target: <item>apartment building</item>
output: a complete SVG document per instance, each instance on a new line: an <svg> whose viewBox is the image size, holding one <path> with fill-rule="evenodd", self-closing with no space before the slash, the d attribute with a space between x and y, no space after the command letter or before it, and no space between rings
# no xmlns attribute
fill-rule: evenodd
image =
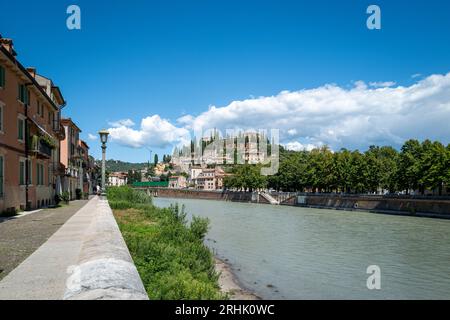
<svg viewBox="0 0 450 320"><path fill-rule="evenodd" d="M81 129L73 122L71 118L62 118L61 123L64 129L65 137L60 144L60 152L61 164L64 166L65 172L62 182L62 188L63 192L69 192L71 200L76 199L76 189L82 189L82 159L79 149L80 141L79 134L81 133Z"/></svg>
<svg viewBox="0 0 450 320"><path fill-rule="evenodd" d="M52 204L58 187L59 161L59 141L65 137L59 122L61 109L66 104L58 87L49 79L37 74L35 68L25 68L17 59L12 40L0 37L0 211L36 208Z"/></svg>
<svg viewBox="0 0 450 320"><path fill-rule="evenodd" d="M171 188L177 188L175 189L186 188L187 186L187 180L185 176L181 175L175 175L170 177L169 177L168 181L169 181L168 187Z"/></svg>
<svg viewBox="0 0 450 320"><path fill-rule="evenodd" d="M218 190L223 189L223 179L226 174L221 168L217 167L216 168L204 169L194 178L191 178L194 183L195 188L203 190Z"/></svg>
<svg viewBox="0 0 450 320"><path fill-rule="evenodd" d="M122 186L127 185L128 175L126 172L112 172L114 173L110 173L108 179L108 185L111 186Z"/></svg>
<svg viewBox="0 0 450 320"><path fill-rule="evenodd" d="M92 160L89 156L89 147L87 143L83 140L79 140L78 151L79 151L80 161L81 166L79 167L80 172L79 179L80 177L79 186L83 193L92 194L94 186L94 179L92 175L92 171L94 170L94 164Z"/></svg>

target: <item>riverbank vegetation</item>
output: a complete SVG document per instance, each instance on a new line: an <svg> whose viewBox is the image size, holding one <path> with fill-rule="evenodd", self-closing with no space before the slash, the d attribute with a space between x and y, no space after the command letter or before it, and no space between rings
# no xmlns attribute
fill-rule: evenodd
<svg viewBox="0 0 450 320"><path fill-rule="evenodd" d="M166 208L158 208L152 205L151 198L141 191L134 190L127 186L109 188L107 192L109 202L145 287L150 299L171 299L175 300L188 299L221 299L226 297L221 294L218 282L218 275L215 271L213 255L203 242L204 237L208 229L208 220L203 218L195 217L188 224L184 209L177 206Z"/></svg>
<svg viewBox="0 0 450 320"><path fill-rule="evenodd" d="M391 193L416 190L422 193L426 190L431 190L440 195L444 186L450 186L450 144L446 146L437 141L426 140L421 143L416 140L407 140L399 151L389 146L371 146L366 152L354 151L343 149L333 153L327 146L309 151L288 151L280 146L280 166L277 175L265 177L260 175L260 165L247 165L235 166L231 172L235 175L225 178L224 187L249 191L257 189L271 188L281 191L345 192L350 193L373 193L381 190L385 190Z"/></svg>

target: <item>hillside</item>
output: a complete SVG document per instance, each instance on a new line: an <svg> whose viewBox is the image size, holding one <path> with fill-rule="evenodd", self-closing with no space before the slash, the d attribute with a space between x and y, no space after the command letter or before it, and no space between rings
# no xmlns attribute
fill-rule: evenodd
<svg viewBox="0 0 450 320"><path fill-rule="evenodd" d="M108 159L110 160L106 160L106 170L110 172L116 172L121 171L126 172L131 169L136 170L147 168L148 163L133 163L121 161L120 160ZM101 160L95 160L96 164L100 166L101 168Z"/></svg>

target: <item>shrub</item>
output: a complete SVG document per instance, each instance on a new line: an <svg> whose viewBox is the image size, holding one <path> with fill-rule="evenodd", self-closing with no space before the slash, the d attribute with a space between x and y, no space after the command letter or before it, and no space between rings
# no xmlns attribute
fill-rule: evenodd
<svg viewBox="0 0 450 320"><path fill-rule="evenodd" d="M128 186L122 186L118 187L111 187L107 188L107 194L108 200L112 200L115 201L120 200L129 201L136 204L151 204L151 197L144 192L140 190L136 190Z"/></svg>
<svg viewBox="0 0 450 320"><path fill-rule="evenodd" d="M70 193L68 191L64 191L60 196L62 201L65 201L63 202L68 203L70 200Z"/></svg>
<svg viewBox="0 0 450 320"><path fill-rule="evenodd" d="M82 198L82 190L79 188L78 187L75 191L76 195L76 199L79 200Z"/></svg>
<svg viewBox="0 0 450 320"><path fill-rule="evenodd" d="M110 206L112 209L116 209L121 210L132 208L132 203L131 203L128 201L121 200L117 200L115 201L109 201Z"/></svg>

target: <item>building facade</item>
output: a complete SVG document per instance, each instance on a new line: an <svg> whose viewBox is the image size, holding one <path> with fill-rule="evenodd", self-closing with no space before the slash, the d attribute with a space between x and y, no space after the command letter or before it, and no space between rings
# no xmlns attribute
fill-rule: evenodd
<svg viewBox="0 0 450 320"><path fill-rule="evenodd" d="M224 171L221 168L217 167L216 168L206 169L202 169L201 173L194 178L192 178L195 188L203 190L218 190L223 189L223 179L225 175Z"/></svg>
<svg viewBox="0 0 450 320"><path fill-rule="evenodd" d="M65 132L65 137L60 144L60 152L61 164L63 165L65 173L62 182L62 191L70 193L70 199L75 199L77 194L77 189L82 189L82 159L79 148L80 144L79 135L81 131L71 118L64 118L60 120Z"/></svg>
<svg viewBox="0 0 450 320"><path fill-rule="evenodd" d="M94 180L92 177L92 172L94 169L94 164L92 160L89 156L89 147L87 143L83 140L79 140L79 144L78 148L80 159L80 166L79 170L80 174L79 188L81 188L84 194L92 194L94 186Z"/></svg>
<svg viewBox="0 0 450 320"><path fill-rule="evenodd" d="M185 176L180 175L177 175L169 177L169 182L168 187L171 188L176 188L178 189L187 187L187 180Z"/></svg>
<svg viewBox="0 0 450 320"><path fill-rule="evenodd" d="M58 87L54 86L52 81L37 74L35 68L25 68L17 59L12 40L0 38L0 212L37 208L52 204L57 190L57 176L59 165L59 142L64 136L59 123L61 108L66 104Z"/></svg>
<svg viewBox="0 0 450 320"><path fill-rule="evenodd" d="M114 173L110 173L108 179L108 185L111 186L122 186L127 185L128 180L128 176L127 173L123 172L112 172Z"/></svg>

